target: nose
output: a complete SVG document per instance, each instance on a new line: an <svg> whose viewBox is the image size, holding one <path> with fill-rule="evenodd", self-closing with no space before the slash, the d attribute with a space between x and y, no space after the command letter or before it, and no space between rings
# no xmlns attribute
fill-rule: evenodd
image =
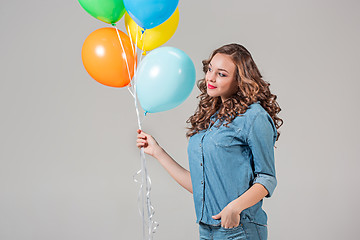
<svg viewBox="0 0 360 240"><path fill-rule="evenodd" d="M215 80L215 76L213 72L207 72L206 75L206 79L209 81L214 82Z"/></svg>

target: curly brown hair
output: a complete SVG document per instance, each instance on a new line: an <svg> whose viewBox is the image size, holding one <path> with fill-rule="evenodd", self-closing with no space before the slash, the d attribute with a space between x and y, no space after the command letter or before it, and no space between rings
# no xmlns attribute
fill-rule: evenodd
<svg viewBox="0 0 360 240"><path fill-rule="evenodd" d="M207 94L207 87L205 78L198 80L197 85L201 92L197 97L200 101L195 113L185 123L191 123L191 127L186 127L189 131L185 134L187 138L197 133L202 130L206 129L218 119L221 119L219 127L223 121L228 122L223 125L227 127L235 117L245 113L251 104L259 101L261 105L268 113L271 117L277 129L283 124L283 120L276 115L282 110L276 100L277 96L271 93L269 88L270 84L262 79L262 77L249 51L244 46L235 43L231 44L225 45L213 51L209 59L202 61L203 65L203 70L205 74L207 73L209 64L214 56L218 53L229 55L236 66L235 78L238 83L238 91L223 102L222 101L220 96L216 97L212 97ZM215 120L210 122L210 117L218 111L219 111ZM280 134L278 130L276 142L279 138Z"/></svg>

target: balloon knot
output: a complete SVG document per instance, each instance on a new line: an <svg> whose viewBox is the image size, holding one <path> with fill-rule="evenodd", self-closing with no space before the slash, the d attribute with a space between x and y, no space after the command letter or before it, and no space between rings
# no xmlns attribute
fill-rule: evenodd
<svg viewBox="0 0 360 240"><path fill-rule="evenodd" d="M146 115L148 112L149 111L145 111L144 114L145 117Z"/></svg>
<svg viewBox="0 0 360 240"><path fill-rule="evenodd" d="M144 52L141 54L145 56L146 55L146 51L142 51Z"/></svg>
<svg viewBox="0 0 360 240"><path fill-rule="evenodd" d="M116 23L111 23L112 26L116 26Z"/></svg>
<svg viewBox="0 0 360 240"><path fill-rule="evenodd" d="M142 30L141 29L141 34L144 34L145 30L146 29Z"/></svg>

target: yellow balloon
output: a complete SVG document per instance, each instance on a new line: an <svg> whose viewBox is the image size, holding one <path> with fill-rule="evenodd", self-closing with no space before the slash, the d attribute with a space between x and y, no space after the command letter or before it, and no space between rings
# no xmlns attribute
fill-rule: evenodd
<svg viewBox="0 0 360 240"><path fill-rule="evenodd" d="M178 7L171 17L166 21L160 25L154 28L149 29L143 34L144 29L137 25L134 20L133 21L127 12L125 15L125 26L129 36L131 36L132 41L137 44L138 48L144 51L149 51L154 49L162 45L168 41L172 37L176 30L179 22L179 12Z"/></svg>

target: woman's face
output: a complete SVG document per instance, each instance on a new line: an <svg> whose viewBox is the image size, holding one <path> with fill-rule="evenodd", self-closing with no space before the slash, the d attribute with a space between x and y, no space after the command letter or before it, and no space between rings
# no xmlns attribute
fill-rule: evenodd
<svg viewBox="0 0 360 240"><path fill-rule="evenodd" d="M235 79L235 74L236 66L233 62L230 56L225 54L217 53L212 59L209 64L208 69L206 73L205 78L207 86L207 91L208 95L212 97L216 97L220 96L223 102L229 97L238 91L237 82Z"/></svg>

